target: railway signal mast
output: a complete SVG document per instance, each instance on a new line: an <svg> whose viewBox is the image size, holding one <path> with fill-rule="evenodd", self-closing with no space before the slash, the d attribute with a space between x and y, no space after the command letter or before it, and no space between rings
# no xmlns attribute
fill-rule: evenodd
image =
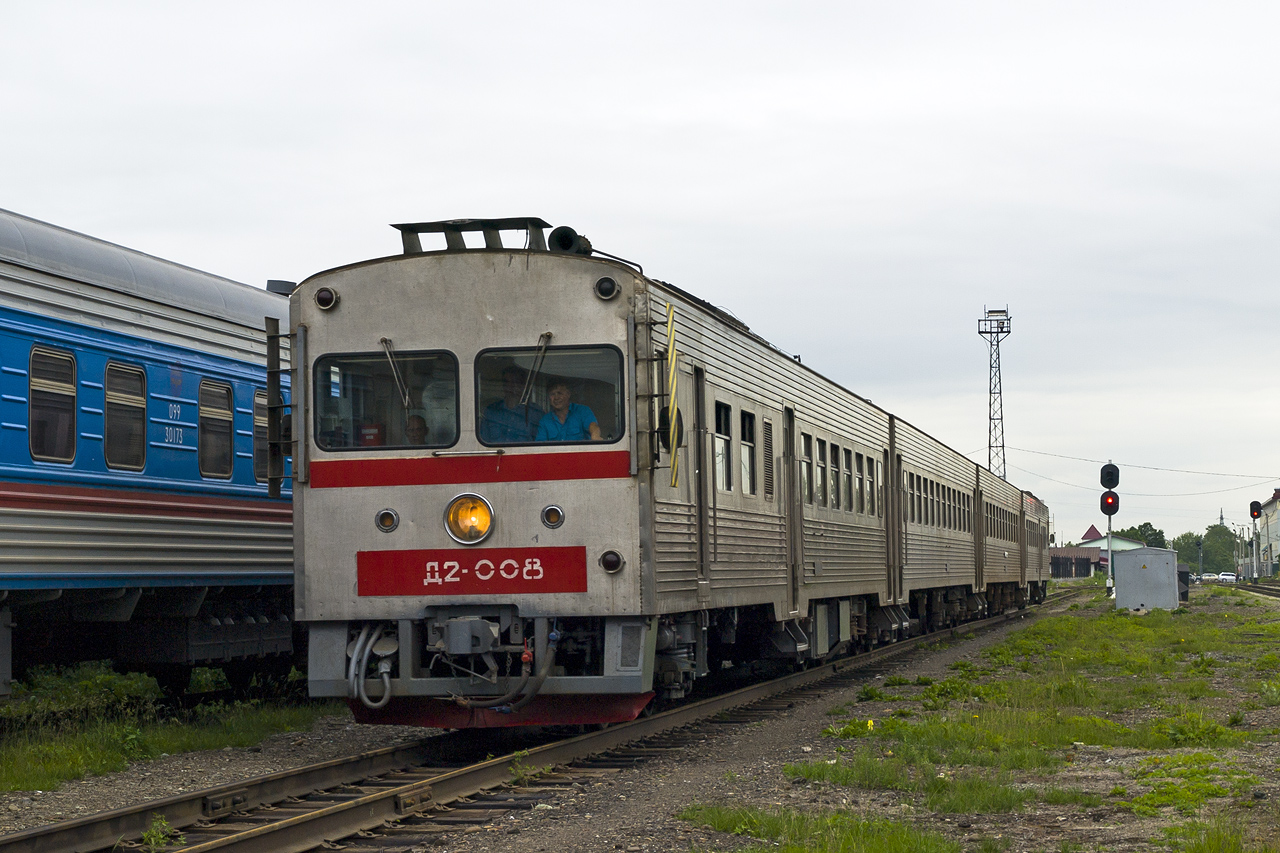
<svg viewBox="0 0 1280 853"><path fill-rule="evenodd" d="M1100 481L1105 491L1101 494L1100 505L1101 510L1107 517L1108 589L1114 589L1114 570L1111 538L1112 534L1112 518L1119 508L1119 495L1113 490L1119 485L1119 467L1109 462L1101 467Z"/></svg>
<svg viewBox="0 0 1280 853"><path fill-rule="evenodd" d="M1259 559L1258 534L1257 521L1262 515L1261 503L1253 500L1250 504L1250 515L1252 523L1252 539L1250 545L1252 555L1251 568L1252 572L1251 579L1251 583L1256 583L1260 574Z"/></svg>
<svg viewBox="0 0 1280 853"><path fill-rule="evenodd" d="M990 356L989 403L989 449L988 468L999 477L1007 480L1003 423L1001 372L999 343L1011 333L1011 318L1007 305L1005 309L985 309L985 315L978 323L978 334L988 340Z"/></svg>

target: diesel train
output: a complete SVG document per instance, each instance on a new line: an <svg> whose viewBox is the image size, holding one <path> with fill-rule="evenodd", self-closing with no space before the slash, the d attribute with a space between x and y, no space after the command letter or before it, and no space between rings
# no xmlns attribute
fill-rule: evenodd
<svg viewBox="0 0 1280 853"><path fill-rule="evenodd" d="M1041 600L1049 577L1047 508L1041 501L769 344L737 319L676 286L647 277L640 266L594 249L575 232L532 218L402 223L402 253L320 272L295 288L290 303L296 618L308 629L308 685L313 696L348 697L358 720L454 728L616 722L688 693L698 678L766 658L800 666Z"/></svg>
<svg viewBox="0 0 1280 853"><path fill-rule="evenodd" d="M265 316L287 317L286 298L6 211L0 211L0 561L0 695L8 695L13 673L35 663L108 658L181 679L193 664L225 665L234 681L292 659L292 511L288 497L270 498L267 485Z"/></svg>

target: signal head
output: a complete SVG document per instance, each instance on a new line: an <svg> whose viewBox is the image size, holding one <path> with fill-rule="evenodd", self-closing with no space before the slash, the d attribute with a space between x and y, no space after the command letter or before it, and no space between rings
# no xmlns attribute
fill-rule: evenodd
<svg viewBox="0 0 1280 853"><path fill-rule="evenodd" d="M1119 468L1115 464L1109 463L1102 466L1101 471L1101 484L1104 489L1112 490L1119 486Z"/></svg>
<svg viewBox="0 0 1280 853"><path fill-rule="evenodd" d="M1249 513L1252 519L1256 519L1260 518L1262 514L1261 505L1259 501L1251 501Z"/></svg>
<svg viewBox="0 0 1280 853"><path fill-rule="evenodd" d="M1113 491L1107 490L1101 496L1100 504L1102 513L1108 516L1112 516L1116 514L1119 508L1119 495Z"/></svg>

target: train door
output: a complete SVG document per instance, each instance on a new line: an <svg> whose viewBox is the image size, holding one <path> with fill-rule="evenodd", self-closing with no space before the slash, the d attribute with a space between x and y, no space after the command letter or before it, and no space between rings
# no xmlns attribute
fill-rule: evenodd
<svg viewBox="0 0 1280 853"><path fill-rule="evenodd" d="M785 406L783 426L783 469L785 473L785 515L787 535L787 552L789 580L786 608L792 618L797 616L804 574L803 497L799 481L799 461L796 455L795 424L795 410Z"/></svg>
<svg viewBox="0 0 1280 853"><path fill-rule="evenodd" d="M706 376L704 367L694 366L694 417L692 446L694 467L694 491L695 515L697 522L697 582L699 603L704 604L710 601L710 579L709 534L710 517L708 493L711 479L707 470L710 456L708 446Z"/></svg>
<svg viewBox="0 0 1280 853"><path fill-rule="evenodd" d="M908 560L908 544L903 471L901 454L895 454L891 475L891 482L887 484L887 490L893 495L887 510L887 534L893 538L895 546L892 553L890 573L890 594L895 602L903 601L905 582L905 565Z"/></svg>
<svg viewBox="0 0 1280 853"><path fill-rule="evenodd" d="M1027 524L1026 502L1024 497L1020 495L1021 508L1019 513L1020 563L1020 586L1025 587L1027 582L1027 573L1029 557L1029 540Z"/></svg>
<svg viewBox="0 0 1280 853"><path fill-rule="evenodd" d="M971 515L975 557L975 578L974 593L981 593L985 588L984 574L987 551L986 546L986 517L985 496L980 485L976 485L973 494L973 503ZM980 483L980 473L977 477Z"/></svg>

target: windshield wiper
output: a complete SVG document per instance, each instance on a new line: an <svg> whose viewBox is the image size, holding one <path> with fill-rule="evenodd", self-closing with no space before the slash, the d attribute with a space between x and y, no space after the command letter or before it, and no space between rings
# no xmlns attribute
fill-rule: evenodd
<svg viewBox="0 0 1280 853"><path fill-rule="evenodd" d="M534 359L527 377L520 401L521 406L527 405L536 379L541 369L550 342L552 338L552 332L548 331L540 334Z"/></svg>
<svg viewBox="0 0 1280 853"><path fill-rule="evenodd" d="M392 341L386 337L382 337L380 341L392 370L394 379L401 395L404 407L407 412L411 406L409 390L401 374L395 358L394 350Z"/></svg>

